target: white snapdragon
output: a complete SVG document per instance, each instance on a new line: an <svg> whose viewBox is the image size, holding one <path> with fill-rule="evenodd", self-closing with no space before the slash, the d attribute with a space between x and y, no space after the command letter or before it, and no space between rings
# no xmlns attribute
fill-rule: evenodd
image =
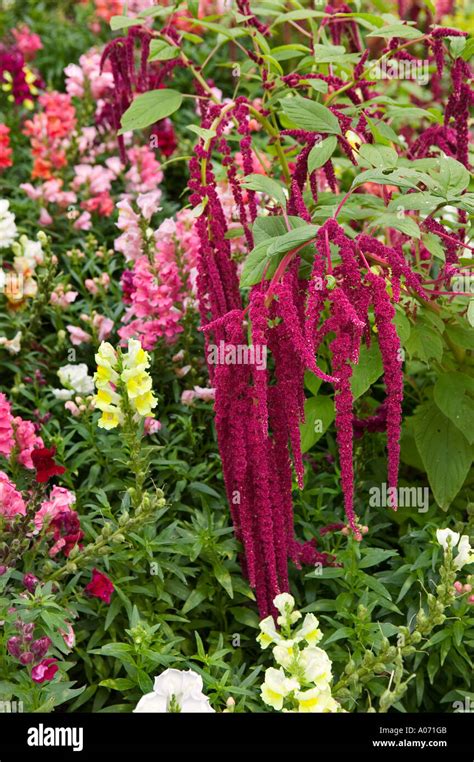
<svg viewBox="0 0 474 762"><path fill-rule="evenodd" d="M75 394L82 396L93 394L94 390L94 385L93 378L88 375L88 366L84 363L78 364L68 364L63 366L58 370L57 374L61 383L66 388L53 390L54 396L58 399L70 399Z"/></svg>
<svg viewBox="0 0 474 762"><path fill-rule="evenodd" d="M453 560L454 567L459 570L466 565L474 562L474 552L470 544L469 536L457 533L447 528L445 529L438 529L436 533L437 540L445 552L450 548L452 552L455 548L457 552Z"/></svg>
<svg viewBox="0 0 474 762"><path fill-rule="evenodd" d="M460 538L460 534L451 530L448 528L444 529L438 529L436 532L436 536L439 543L445 551L448 549L448 543L452 549L456 546Z"/></svg>
<svg viewBox="0 0 474 762"><path fill-rule="evenodd" d="M9 248L15 240L18 234L17 228L15 222L15 216L9 209L9 202L4 199L0 199L0 248Z"/></svg>
<svg viewBox="0 0 474 762"><path fill-rule="evenodd" d="M21 350L21 346L22 332L18 331L12 339L8 339L4 336L0 336L0 346L3 346L9 353L13 355L18 354Z"/></svg>
<svg viewBox="0 0 474 762"><path fill-rule="evenodd" d="M261 687L262 700L276 711L293 712L331 712L340 711L341 707L331 694L332 664L326 652L316 645L322 638L318 620L313 614L307 614L299 626L294 627L303 615L295 608L295 602L291 595L284 593L274 598L274 606L280 613L276 620L281 629L277 630L273 617L269 616L260 622L260 633L257 639L263 649L271 645L274 659L279 668L269 667L265 673L265 679Z"/></svg>
<svg viewBox="0 0 474 762"><path fill-rule="evenodd" d="M215 711L210 705L209 700L203 693L203 684L201 676L192 670L185 671L174 669L168 669L155 678L153 691L143 696L134 709L134 713L211 713Z"/></svg>
<svg viewBox="0 0 474 762"><path fill-rule="evenodd" d="M311 645L315 645L320 642L323 636L321 631L319 628L319 620L311 613L306 615L301 626L298 630L296 637L297 641L304 640Z"/></svg>
<svg viewBox="0 0 474 762"><path fill-rule="evenodd" d="M274 620L272 616L268 616L260 622L260 633L257 637L257 641L263 649L265 649L274 643L278 643L283 640L283 639L276 629Z"/></svg>
<svg viewBox="0 0 474 762"><path fill-rule="evenodd" d="M456 569L461 569L464 565L470 564L474 562L474 553L467 535L462 535L457 546L457 554L454 560L454 565Z"/></svg>
<svg viewBox="0 0 474 762"><path fill-rule="evenodd" d="M284 668L289 669L294 660L298 654L298 648L295 640L291 639L289 640L283 640L273 648L273 655L276 662Z"/></svg>
<svg viewBox="0 0 474 762"><path fill-rule="evenodd" d="M300 619L302 615L298 610L294 611L295 602L293 597L288 593L281 593L275 597L273 602L276 609L280 612L280 616L277 619L277 623L282 626L290 626Z"/></svg>
<svg viewBox="0 0 474 762"><path fill-rule="evenodd" d="M322 691L328 688L332 678L332 666L329 658L325 651L318 647L309 646L300 653L300 663L304 671L305 681L314 683L318 689Z"/></svg>
<svg viewBox="0 0 474 762"><path fill-rule="evenodd" d="M271 667L266 670L265 676L265 680L261 688L262 699L267 704L279 712L283 707L284 699L290 694L299 688L298 680L286 677L283 668L277 669Z"/></svg>
<svg viewBox="0 0 474 762"><path fill-rule="evenodd" d="M329 689L322 691L317 688L313 688L305 691L297 691L294 698L298 701L298 712L313 713L318 713L337 712L340 708L338 702L333 698Z"/></svg>

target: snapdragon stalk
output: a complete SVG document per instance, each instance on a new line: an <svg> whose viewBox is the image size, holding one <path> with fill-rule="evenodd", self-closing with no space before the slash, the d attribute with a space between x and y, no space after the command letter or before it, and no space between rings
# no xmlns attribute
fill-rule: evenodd
<svg viewBox="0 0 474 762"><path fill-rule="evenodd" d="M455 588L456 570L453 563L452 548L448 545L440 571L440 581L436 588L436 594L427 594L428 612L422 606L416 615L415 626L412 630L406 626L399 626L396 646L391 644L388 638L384 638L381 650L376 654L370 649L366 650L360 665L356 666L351 659L344 670L344 674L334 686L333 695L340 701L350 698L355 699L354 693L358 685L370 682L375 676L391 671L390 685L380 698L379 711L383 714L395 703L401 699L414 675L403 681L403 677L405 670L404 659L413 655L418 649L423 639L428 637L436 627L441 626L446 619L445 610L451 606L455 599ZM367 610L360 606L357 613L367 617ZM392 680L395 684L394 690L390 690Z"/></svg>

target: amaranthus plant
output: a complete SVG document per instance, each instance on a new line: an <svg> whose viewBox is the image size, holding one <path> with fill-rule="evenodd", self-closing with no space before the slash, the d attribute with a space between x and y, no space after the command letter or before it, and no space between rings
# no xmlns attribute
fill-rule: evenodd
<svg viewBox="0 0 474 762"><path fill-rule="evenodd" d="M248 343L267 346L271 358L265 371L250 365L209 364L210 381L216 390L215 419L226 487L235 531L244 548L244 569L255 591L262 616L271 611L274 596L288 587L287 562L328 563L312 543L300 544L293 535L292 474L301 490L305 479L300 436L319 419L317 405L310 408L305 393L305 377L317 390L323 383L334 387L333 403L323 394L326 421L335 419L346 520L357 540L362 536L355 509L353 411L355 397L383 373L386 395L378 425L386 432L388 488L396 495L399 467L405 353L419 357L428 351L422 337L437 327L435 358L449 371L452 356L464 363L467 303L446 289L464 265L463 255L470 252L468 220L473 208L469 172L468 104L473 101L467 32L437 25L428 13L421 30L388 14L362 14L344 4L316 11L299 2L290 12L279 1L266 4L268 18L260 19L244 0L223 16L219 26L204 18L191 23L232 40L229 56L238 78L231 98L222 100L205 76L212 53L201 67L186 48L187 34L170 18L160 30L142 26L140 13L126 36L110 42L102 61L110 61L116 87L113 112L123 131L147 127L179 108L184 96L175 89L156 89L185 69L193 83L201 121L189 173L189 201L194 208L200 244L197 286L202 327L207 341L237 350ZM428 405L415 419L416 439L438 503L444 506L458 491L471 463L466 430L459 422L462 471L445 490L439 482L424 433L432 412ZM248 251L241 272L234 258L218 184L225 180L231 190ZM391 79L404 65L409 74L397 90L397 101ZM449 428L453 419L441 394L437 402ZM138 70L133 53L137 43L142 51ZM421 91L417 76L422 71L426 90ZM460 308L453 313L451 299L459 298ZM363 368L369 357L374 368ZM457 212L447 217L447 207Z"/></svg>

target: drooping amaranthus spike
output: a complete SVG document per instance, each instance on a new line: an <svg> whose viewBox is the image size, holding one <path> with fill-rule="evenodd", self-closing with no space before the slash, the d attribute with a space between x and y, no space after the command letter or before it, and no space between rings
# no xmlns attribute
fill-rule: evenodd
<svg viewBox="0 0 474 762"><path fill-rule="evenodd" d="M338 13L351 13L352 9L347 5L343 3L335 7L329 4L325 8L325 13L330 15L325 17L322 22L322 25L327 26L330 32L331 40L334 45L340 45L343 35L347 36L349 44L349 49L352 53L360 51L362 47L358 27L356 23L351 19L346 19L342 17L338 18L332 18L331 15Z"/></svg>
<svg viewBox="0 0 474 762"><path fill-rule="evenodd" d="M469 107L472 102L473 91L469 84L465 80L472 79L472 72L468 64L461 58L457 58L454 63L451 70L452 91L446 106L444 122L446 127L450 127L450 120L453 119L453 127L456 133L456 159L469 169L468 156L469 129L468 125L469 113Z"/></svg>
<svg viewBox="0 0 474 762"><path fill-rule="evenodd" d="M388 463L388 483L390 488L397 489L400 452L401 419L403 394L403 379L402 366L403 358L400 341L394 324L395 310L388 295L385 279L369 270L366 276L371 288L377 333L379 346L384 368L384 379L387 393L386 406L386 420Z"/></svg>
<svg viewBox="0 0 474 762"><path fill-rule="evenodd" d="M259 21L259 20L253 13L251 9L249 0L236 0L237 7L239 11L243 16L247 17L245 23L247 25L255 29L263 35L267 35L269 32L268 26Z"/></svg>

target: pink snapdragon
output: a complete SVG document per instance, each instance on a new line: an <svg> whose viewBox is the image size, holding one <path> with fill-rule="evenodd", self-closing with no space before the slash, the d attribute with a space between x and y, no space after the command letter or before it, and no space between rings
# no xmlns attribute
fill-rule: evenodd
<svg viewBox="0 0 474 762"><path fill-rule="evenodd" d="M144 421L144 433L147 435L151 435L157 433L163 427L160 421L150 417L146 417Z"/></svg>
<svg viewBox="0 0 474 762"><path fill-rule="evenodd" d="M128 150L127 155L129 161L131 165L129 170L125 173L125 180L127 192L136 194L154 191L158 192L157 187L161 182L163 178L163 173L153 151L147 146L134 146Z"/></svg>
<svg viewBox="0 0 474 762"><path fill-rule="evenodd" d="M110 190L112 181L115 179L115 173L109 168L98 164L93 166L86 164L74 165L75 176L72 184L73 190L78 190L83 186L87 186L89 193L93 196Z"/></svg>
<svg viewBox="0 0 474 762"><path fill-rule="evenodd" d="M114 246L115 250L122 253L127 261L136 260L143 252L142 234L140 228L140 217L133 209L128 199L124 199L116 204L119 211L117 226L123 233L114 241Z"/></svg>
<svg viewBox="0 0 474 762"><path fill-rule="evenodd" d="M136 257L132 271L125 271L122 280L125 301L127 308L124 319L125 326L118 331L121 338L139 337L145 349L153 349L160 336L171 343L182 330L181 321L192 297L199 243L193 228L193 218L188 210L181 210L174 219L165 220L155 233L154 238L155 253L152 264L147 256L143 255ZM139 236L138 217L128 202L119 203L124 215L121 225L127 225ZM156 196L152 204L157 202Z"/></svg>
<svg viewBox="0 0 474 762"><path fill-rule="evenodd" d="M88 211L84 211L76 220L73 225L74 228L80 230L90 230L92 226L91 214Z"/></svg>
<svg viewBox="0 0 474 762"><path fill-rule="evenodd" d="M11 409L10 404L4 394L0 392L0 454L9 457L10 453L14 446L13 417L11 413Z"/></svg>
<svg viewBox="0 0 474 762"><path fill-rule="evenodd" d="M0 471L0 514L11 520L17 515L26 515L26 506L21 494L3 471Z"/></svg>
<svg viewBox="0 0 474 762"><path fill-rule="evenodd" d="M68 287L61 284L55 287L55 288L51 294L50 299L51 304L58 307L62 309L67 309L76 299L78 295L78 292L68 288Z"/></svg>
<svg viewBox="0 0 474 762"><path fill-rule="evenodd" d="M93 100L97 101L112 92L114 84L109 62L107 62L102 71L100 66L101 54L93 48L79 57L79 65L73 64L69 64L64 70L66 78L66 89L69 95L73 97L83 98L87 90L89 90Z"/></svg>
<svg viewBox="0 0 474 762"><path fill-rule="evenodd" d="M71 512L71 507L76 501L76 495L65 488L54 486L51 491L49 498L43 501L40 508L36 513L34 517L34 523L37 530L40 531L48 526L53 519L57 517L60 513Z"/></svg>
<svg viewBox="0 0 474 762"><path fill-rule="evenodd" d="M26 24L24 24L16 29L11 30L15 39L17 47L23 55L26 61L32 60L35 56L37 51L43 48L41 38L36 34L32 32Z"/></svg>
<svg viewBox="0 0 474 762"><path fill-rule="evenodd" d="M98 334L98 341L101 342L106 340L110 335L114 327L114 322L110 319L99 313L95 313L92 322L93 327L97 330Z"/></svg>
<svg viewBox="0 0 474 762"><path fill-rule="evenodd" d="M88 333L79 327L71 325L67 325L66 327L70 335L70 340L73 345L78 346L84 343L88 343L92 340L92 336Z"/></svg>
<svg viewBox="0 0 474 762"><path fill-rule="evenodd" d="M144 219L148 221L150 220L154 213L158 212L161 195L161 190L152 190L152 191L138 195L136 202Z"/></svg>
<svg viewBox="0 0 474 762"><path fill-rule="evenodd" d="M15 417L13 422L15 433L16 444L18 451L16 458L17 462L26 468L32 470L34 466L32 459L32 453L34 449L43 447L43 441L41 437L36 434L35 425L30 421L23 420L21 417Z"/></svg>

